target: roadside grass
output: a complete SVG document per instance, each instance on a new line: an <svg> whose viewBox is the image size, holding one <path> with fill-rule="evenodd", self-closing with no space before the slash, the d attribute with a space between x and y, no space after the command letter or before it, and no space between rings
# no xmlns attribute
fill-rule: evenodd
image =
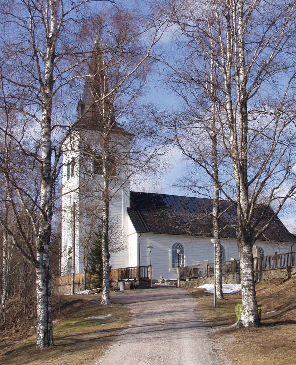
<svg viewBox="0 0 296 365"><path fill-rule="evenodd" d="M296 282L296 278L292 278L288 280L283 280L279 279L258 283L256 288L258 303L262 305L262 318L260 328L240 329L230 326L236 322L236 318L234 310L235 304L240 303L241 299L240 294L225 294L225 300L217 300L217 308L213 308L213 295L206 293L201 289L196 289L190 290L196 297L205 319L209 326L213 328L213 338L214 342L219 343L218 352L222 352L233 364L240 365L296 365Z"/></svg>
<svg viewBox="0 0 296 365"><path fill-rule="evenodd" d="M102 355L114 338L127 323L129 319L129 312L127 308L118 304L113 304L107 307L101 306L98 299L90 298L83 298L80 296L73 296L69 297L60 297L59 303L56 303L56 312L58 315L58 319L54 321L54 333L55 347L39 350L35 348L36 336L31 336L24 340L14 341L6 341L6 346L1 346L0 355L0 363L7 365L25 364L32 365L38 365L42 364L47 365L86 365L91 364Z"/></svg>

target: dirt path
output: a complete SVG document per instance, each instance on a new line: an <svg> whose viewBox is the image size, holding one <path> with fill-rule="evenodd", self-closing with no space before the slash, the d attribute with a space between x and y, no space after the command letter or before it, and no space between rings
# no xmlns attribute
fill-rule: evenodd
<svg viewBox="0 0 296 365"><path fill-rule="evenodd" d="M152 365L168 364L173 365L202 365L209 364L217 365L221 363L216 359L208 336L209 330L204 324L199 313L195 299L184 290L175 288L162 288L164 287L149 290L137 291L127 291L123 293L118 293L112 297L114 302L127 304L131 310L133 317L128 329L124 330L117 338L104 357L96 361L94 365L113 365L117 364L124 365L141 365L145 364Z"/></svg>

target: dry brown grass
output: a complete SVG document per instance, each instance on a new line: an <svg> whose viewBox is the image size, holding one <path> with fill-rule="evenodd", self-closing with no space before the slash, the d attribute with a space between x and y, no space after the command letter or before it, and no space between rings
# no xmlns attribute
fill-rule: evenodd
<svg viewBox="0 0 296 365"><path fill-rule="evenodd" d="M257 289L258 303L262 304L262 326L257 329L237 329L231 326L236 320L234 310L235 305L241 301L240 295L225 295L226 300L218 301L217 308L213 309L213 296L200 289L192 290L198 301L208 325L214 329L213 334L214 342L221 344L216 348L225 354L232 363L238 365L296 365L296 277L287 281L277 280L259 283ZM102 307L96 297L68 296L70 297L60 297L55 303L55 308L54 312L56 316L54 330L56 347L40 351L35 349L35 337L32 336L19 340L35 332L34 327L20 329L16 332L0 332L0 364L11 365L25 364L32 365L66 365L93 364L95 359L99 358L114 339L121 329L127 324L129 317L128 309L120 304ZM111 317L98 319L93 317L104 316L112 313Z"/></svg>
<svg viewBox="0 0 296 365"><path fill-rule="evenodd" d="M296 277L285 281L281 280L274 280L259 283L256 287L258 303L262 305L262 322L260 328L256 329L237 329L231 326L236 320L234 310L235 303L240 303L241 299L239 294L233 295L225 295L225 300L218 301L218 305L216 309L212 308L213 296L203 292L199 289L194 291L208 324L214 329L213 336L215 342L219 342L221 351L225 354L232 364L241 365L296 365Z"/></svg>
<svg viewBox="0 0 296 365"><path fill-rule="evenodd" d="M107 307L101 306L99 300L93 297L89 298L78 296L72 296L68 297L61 297L55 304L55 312L58 318L54 324L55 347L38 351L35 347L36 339L34 335L22 340L16 337L2 334L1 338L0 353L0 363L7 365L25 364L32 365L38 365L42 364L47 365L84 365L93 364L95 359L100 357L115 337L128 321L129 315L127 308L121 305L111 305ZM23 331L19 336L25 337ZM109 317L104 318L108 313Z"/></svg>

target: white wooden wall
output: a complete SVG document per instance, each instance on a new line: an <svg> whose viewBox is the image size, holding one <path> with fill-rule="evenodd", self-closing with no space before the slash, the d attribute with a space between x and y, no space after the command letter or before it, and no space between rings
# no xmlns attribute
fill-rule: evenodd
<svg viewBox="0 0 296 365"><path fill-rule="evenodd" d="M62 274L69 274L69 250L73 248L74 237L73 210L72 208L75 201L76 204L75 237L75 273L84 273L84 264L86 253L95 238L95 234L98 230L98 218L101 214L101 194L102 178L98 175L93 175L93 161L92 157L81 153L81 149L91 146L96 146L99 150L99 138L94 131L88 131L86 130L73 133L64 143L63 148L63 154L62 217ZM126 177L128 172L123 169L119 171L119 178L118 185L114 187L115 194L112 198L110 205L110 221L113 231L113 239L117 247L122 247L120 252L111 253L110 263L113 268L125 267L129 266L127 234L128 218L127 209L130 199L130 187ZM120 149L129 149L129 141L124 136L116 135L117 147ZM75 171L74 175L67 179L67 163L75 158Z"/></svg>
<svg viewBox="0 0 296 365"><path fill-rule="evenodd" d="M210 262L213 262L214 256L214 250L213 245L210 241L210 238L197 238L185 236L175 236L146 233L141 235L140 244L140 255L141 265L149 265L150 261L148 246L152 246L151 255L151 260L153 268L153 279L157 279L161 276L169 280L176 280L176 269L172 268L172 247L174 243L180 243L184 246L185 263L184 261L185 266ZM275 253L285 253L290 251L291 244L279 244L269 243L262 241L258 241L255 245L262 247L265 255L271 255ZM229 260L231 258L239 259L237 244L236 239L222 239L221 242L225 250L225 260Z"/></svg>

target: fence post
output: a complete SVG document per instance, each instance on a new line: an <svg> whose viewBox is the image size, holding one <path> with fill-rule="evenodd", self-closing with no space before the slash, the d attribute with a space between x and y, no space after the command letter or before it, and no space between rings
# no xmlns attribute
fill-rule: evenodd
<svg viewBox="0 0 296 365"><path fill-rule="evenodd" d="M72 293L70 294L74 295L75 293L75 271L74 273L73 271L71 280L72 284L72 289L71 287L72 291L71 289Z"/></svg>
<svg viewBox="0 0 296 365"><path fill-rule="evenodd" d="M152 265L149 265L148 268L148 277L150 280L150 288L152 288Z"/></svg>
<svg viewBox="0 0 296 365"><path fill-rule="evenodd" d="M259 268L259 273L258 278L260 282L262 280L263 264L263 260L262 256L259 256L258 265L259 265L258 270Z"/></svg>

